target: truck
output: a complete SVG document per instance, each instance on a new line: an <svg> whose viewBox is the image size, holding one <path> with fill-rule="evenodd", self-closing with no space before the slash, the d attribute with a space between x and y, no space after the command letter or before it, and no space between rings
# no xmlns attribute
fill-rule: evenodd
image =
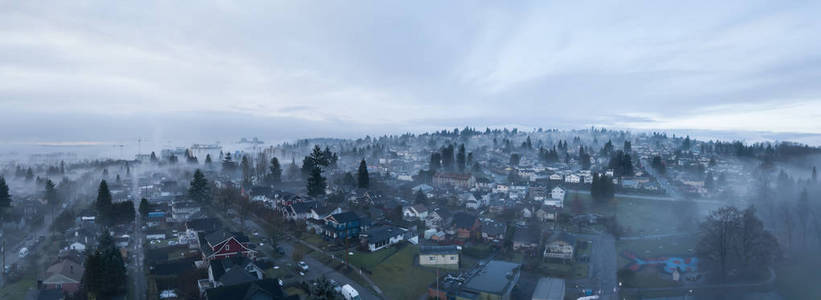
<svg viewBox="0 0 821 300"><path fill-rule="evenodd" d="M341 288L340 292L345 299L346 300L359 300L361 299L357 291L350 284L346 284Z"/></svg>

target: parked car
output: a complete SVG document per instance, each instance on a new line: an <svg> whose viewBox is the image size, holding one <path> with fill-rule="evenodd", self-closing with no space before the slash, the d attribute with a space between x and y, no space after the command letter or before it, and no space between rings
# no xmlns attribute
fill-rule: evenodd
<svg viewBox="0 0 821 300"><path fill-rule="evenodd" d="M303 261L299 261L298 263L298 267L303 271L307 271L309 270L309 266Z"/></svg>
<svg viewBox="0 0 821 300"><path fill-rule="evenodd" d="M340 293L341 293L343 297L347 300L359 300L360 298L358 291L348 284L345 284L341 289Z"/></svg>

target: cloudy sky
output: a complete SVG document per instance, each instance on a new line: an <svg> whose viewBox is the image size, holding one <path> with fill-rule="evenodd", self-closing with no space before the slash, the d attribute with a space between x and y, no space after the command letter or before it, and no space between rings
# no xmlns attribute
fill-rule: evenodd
<svg viewBox="0 0 821 300"><path fill-rule="evenodd" d="M523 126L553 128L582 128L590 125L642 129L702 129L821 133L821 5L816 1L711 1L700 3L661 1L630 3L623 1L573 1L569 3L488 1L290 1L284 2L122 1L0 1L0 127L0 142L131 140L138 136L160 139L220 139L253 135L275 139L303 136L344 136L406 132L447 127Z"/></svg>

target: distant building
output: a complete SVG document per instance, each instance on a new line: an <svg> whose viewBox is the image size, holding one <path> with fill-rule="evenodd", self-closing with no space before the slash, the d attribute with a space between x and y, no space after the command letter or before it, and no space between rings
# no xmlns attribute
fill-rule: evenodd
<svg viewBox="0 0 821 300"><path fill-rule="evenodd" d="M443 172L439 172L434 175L433 179L433 183L435 187L445 187L450 186L459 188L468 189L476 185L476 178L469 173L457 173Z"/></svg>
<svg viewBox="0 0 821 300"><path fill-rule="evenodd" d="M433 267L453 269L459 269L459 257L460 247L455 245L449 246L420 246L418 262L420 266L429 267Z"/></svg>

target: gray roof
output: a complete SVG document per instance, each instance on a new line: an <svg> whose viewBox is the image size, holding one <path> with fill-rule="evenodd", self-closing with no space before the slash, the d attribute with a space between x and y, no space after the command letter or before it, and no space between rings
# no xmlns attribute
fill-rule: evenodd
<svg viewBox="0 0 821 300"><path fill-rule="evenodd" d="M499 295L506 294L512 287L518 279L518 275L520 264L504 261L492 260L481 270L465 284L465 288L475 291Z"/></svg>
<svg viewBox="0 0 821 300"><path fill-rule="evenodd" d="M532 300L563 300L565 295L565 280L560 278L543 277L539 280L537 285L532 296Z"/></svg>

